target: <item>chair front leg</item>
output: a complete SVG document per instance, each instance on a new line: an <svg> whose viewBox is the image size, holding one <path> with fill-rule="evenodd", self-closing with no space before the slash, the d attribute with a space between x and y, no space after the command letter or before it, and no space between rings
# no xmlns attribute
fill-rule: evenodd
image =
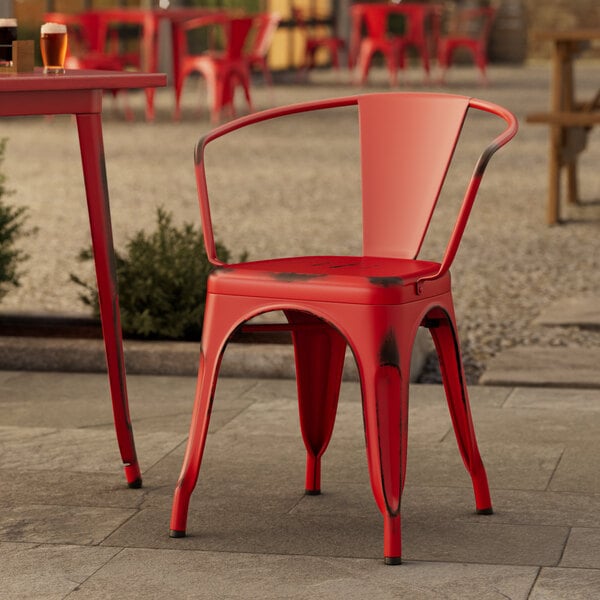
<svg viewBox="0 0 600 600"><path fill-rule="evenodd" d="M377 504L384 518L384 555L386 564L393 565L401 563L402 550L401 533L401 499L405 479L407 459L409 376L411 347L408 343L402 343L391 327L380 340L379 349L376 355L371 357L358 347L362 391L368 464L372 490Z"/></svg>

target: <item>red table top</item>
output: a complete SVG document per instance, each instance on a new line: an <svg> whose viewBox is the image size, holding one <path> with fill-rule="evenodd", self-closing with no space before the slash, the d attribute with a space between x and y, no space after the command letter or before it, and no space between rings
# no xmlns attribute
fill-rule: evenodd
<svg viewBox="0 0 600 600"><path fill-rule="evenodd" d="M59 75L44 75L40 67L32 73L0 74L0 92L54 91L73 90L126 89L156 87L166 86L166 74L160 73L131 72L95 70L67 70L65 74Z"/></svg>

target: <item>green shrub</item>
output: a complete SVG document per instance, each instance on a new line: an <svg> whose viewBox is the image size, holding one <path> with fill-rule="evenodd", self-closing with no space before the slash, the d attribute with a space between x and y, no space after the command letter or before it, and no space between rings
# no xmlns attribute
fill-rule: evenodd
<svg viewBox="0 0 600 600"><path fill-rule="evenodd" d="M18 270L18 265L29 257L14 246L18 237L29 234L24 229L26 218L26 207L16 208L5 204L2 198L12 194L5 186L6 177L0 171L0 300L6 295L11 287L19 287L21 274ZM0 166L2 165L7 139L0 139Z"/></svg>
<svg viewBox="0 0 600 600"><path fill-rule="evenodd" d="M172 215L159 208L157 212L157 230L148 235L141 230L126 243L126 256L115 253L123 334L129 337L152 339L200 340L203 320L207 278L212 268L205 253L202 234L190 224L184 224L181 230L172 225ZM80 296L85 305L91 306L95 315L99 315L97 288L71 274L71 280L86 289ZM229 258L229 251L218 243L217 251L220 258L226 262ZM79 259L85 261L93 259L91 248L80 252Z"/></svg>

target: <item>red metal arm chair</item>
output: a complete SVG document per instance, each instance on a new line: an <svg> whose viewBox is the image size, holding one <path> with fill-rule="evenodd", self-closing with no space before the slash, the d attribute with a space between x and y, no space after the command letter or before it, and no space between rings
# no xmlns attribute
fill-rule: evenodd
<svg viewBox="0 0 600 600"><path fill-rule="evenodd" d="M255 67L261 69L265 83L272 86L272 76L268 64L268 55L273 39L275 33L281 20L280 14L275 12L255 16L253 24L253 39L249 51L244 55L250 69Z"/></svg>
<svg viewBox="0 0 600 600"><path fill-rule="evenodd" d="M156 35L154 19L146 13L139 11L92 11L78 14L48 13L44 15L45 22L55 22L67 25L68 35L68 51L65 63L66 68L120 71L131 68L150 70L154 70L145 58L148 54L145 47L148 39ZM121 24L140 25L140 37L136 49L124 52L120 45L115 27ZM154 89L146 89L146 117L151 121L154 116ZM125 108L127 118L132 120L133 116L127 104ZM117 95L118 90L112 90L113 97Z"/></svg>
<svg viewBox="0 0 600 600"><path fill-rule="evenodd" d="M243 55L245 43L253 23L253 17L230 17L223 14L217 14L173 23L173 29L176 71L175 76L175 109L174 118L179 120L181 112L181 96L185 79L193 72L199 72L206 79L209 93L212 98L211 118L213 122L219 121L222 109L227 108L234 114L234 94L236 84L242 87L250 112L252 108L250 89L250 75L248 63ZM210 48L198 54L191 54L188 44L189 31L205 29L210 39L222 39L223 49Z"/></svg>
<svg viewBox="0 0 600 600"><path fill-rule="evenodd" d="M284 310L294 342L301 429L307 453L305 488L308 495L321 492L321 459L332 435L346 346L352 348L360 376L369 471L373 493L384 518L384 557L389 564L401 562L400 502L405 478L410 357L418 326L428 327L439 355L444 385L458 446L472 480L477 511L486 514L493 512L486 475L477 447L470 411L456 328L449 272L485 169L493 153L510 140L518 129L513 115L497 105L467 97L438 94L391 93L364 95L293 105L253 114L217 128L197 144L195 161L206 253L216 270L209 277L196 399L186 454L174 497L170 536L185 536L189 501L199 473L221 359L229 338L253 317L269 311ZM362 168L363 250L360 256L306 256L230 264L223 263L216 254L205 171L205 147L214 140L249 125L282 116L351 105L358 105ZM507 124L505 130L486 147L476 166L441 263L417 259L468 109L485 111L501 117Z"/></svg>
<svg viewBox="0 0 600 600"><path fill-rule="evenodd" d="M411 48L415 49L419 54L425 73L427 79L430 73L430 55L431 37L429 34L433 31L434 23L434 16L435 8L427 4L422 4L410 3L408 4L399 4L394 6L393 13L405 16L405 30L401 38L402 42L400 48L401 56L399 62L402 67L405 63L407 50Z"/></svg>
<svg viewBox="0 0 600 600"><path fill-rule="evenodd" d="M103 68L93 66L93 61L113 60L120 64L120 70L133 69L151 72L157 71L157 47L158 29L156 16L147 10L124 9L113 9L93 12L97 20L104 39L99 56L87 58L87 68ZM147 120L153 120L155 115L154 104L155 88L148 88L144 90L146 97L146 116ZM121 30L128 27L134 29L134 35L132 39L123 39Z"/></svg>
<svg viewBox="0 0 600 600"><path fill-rule="evenodd" d="M357 77L360 84L364 85L367 80L372 60L376 53L381 53L388 69L390 84L394 88L397 84L397 70L404 67L404 53L403 48L404 42L401 36L391 34L388 30L388 20L390 13L397 7L378 3L373 4L356 4L351 6L352 25L352 48L350 54L350 63L357 68ZM367 35L361 37L361 31L364 26Z"/></svg>
<svg viewBox="0 0 600 600"><path fill-rule="evenodd" d="M482 83L487 83L487 76L486 72L488 43L496 11L492 6L484 8L479 8L458 10L451 20L449 25L448 32L439 36L437 49L439 66L442 70L441 81L445 81L447 69L451 66L456 50L463 48L470 52L476 65L480 72Z"/></svg>
<svg viewBox="0 0 600 600"><path fill-rule="evenodd" d="M310 31L303 14L302 10L298 8L292 8L292 15L297 28L301 31L305 39L305 48L301 68L307 70L315 67L315 55L319 49L325 49L329 52L332 66L337 69L340 67L339 54L345 47L345 41L341 38L335 35L315 35Z"/></svg>

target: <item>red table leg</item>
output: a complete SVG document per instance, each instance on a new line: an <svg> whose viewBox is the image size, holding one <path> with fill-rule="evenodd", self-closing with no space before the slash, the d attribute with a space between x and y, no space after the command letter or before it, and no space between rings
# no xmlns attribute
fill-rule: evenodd
<svg viewBox="0 0 600 600"><path fill-rule="evenodd" d="M141 488L142 480L136 454L129 412L125 376L125 370L113 244L108 191L104 158L101 117L99 113L77 114L77 121L91 232L93 250L98 287L100 312L107 364L116 433L128 485L133 488Z"/></svg>

